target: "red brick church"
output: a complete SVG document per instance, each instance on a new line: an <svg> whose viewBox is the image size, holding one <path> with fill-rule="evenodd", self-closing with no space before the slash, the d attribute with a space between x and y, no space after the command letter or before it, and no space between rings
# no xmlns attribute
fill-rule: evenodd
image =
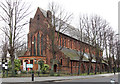
<svg viewBox="0 0 120 84"><path fill-rule="evenodd" d="M53 57L52 53L49 48L46 47L49 46L49 40L50 41L47 35L44 35L47 33L45 33L46 31L41 30L44 29L48 30L50 26L49 26L48 22L50 19L49 17L50 11L47 11L47 12L39 8L38 8L34 17L35 18L30 18L29 28L28 39L28 48L24 55L25 56L19 56L19 58L21 61L21 69L23 70L23 68L24 63L31 64L33 64L33 68L29 68L25 69L24 70L29 70L33 69L34 70L39 70L38 61L43 60L44 62L45 63L49 65L51 70L52 60L53 62ZM89 62L88 57L89 53L88 46L90 46L90 45L84 42L82 42L68 35L63 33L59 33L60 37L59 39L58 47L55 49L59 51L56 54L56 60L54 62L54 72L63 71L61 72L70 73L78 73L79 57L77 53L79 53L81 45L83 46L84 44L85 51L84 56L81 63L81 72L87 72L87 70L89 66ZM95 71L95 62L96 64L95 57L92 61L92 63L91 70ZM104 63L102 63L102 70L105 70L106 66L106 64ZM53 31L55 32L56 40L58 39L57 36L57 31ZM60 44L64 44L62 49L59 50L59 47L62 45ZM100 68L100 64L98 64L98 71ZM48 43L48 45L44 45L45 42ZM93 50L93 56L95 55ZM101 54L100 56L102 56L102 51Z"/></svg>

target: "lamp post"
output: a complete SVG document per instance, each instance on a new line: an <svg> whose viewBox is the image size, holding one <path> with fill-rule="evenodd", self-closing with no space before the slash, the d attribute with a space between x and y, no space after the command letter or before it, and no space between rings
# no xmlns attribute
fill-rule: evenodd
<svg viewBox="0 0 120 84"><path fill-rule="evenodd" d="M119 72L119 67L120 61L119 63L120 59L120 56L119 58L120 54L120 41L119 36L120 34L115 34L118 36L116 40L118 41L116 41L117 49L117 72Z"/></svg>
<svg viewBox="0 0 120 84"><path fill-rule="evenodd" d="M32 55L32 47L34 44L34 42L32 40L32 34L31 36L31 57ZM32 81L34 81L34 72L32 68ZM34 66L34 65L33 64L33 66Z"/></svg>
<svg viewBox="0 0 120 84"><path fill-rule="evenodd" d="M120 62L119 64L120 59L119 55L120 57L120 44L118 44L117 51L117 70L119 73L119 66Z"/></svg>
<svg viewBox="0 0 120 84"><path fill-rule="evenodd" d="M119 60L120 62L120 36L119 38L120 34L116 34L118 35L118 40L117 47L117 51L118 59L117 57L118 61L118 72L120 72L119 68L120 68L119 66L120 64Z"/></svg>

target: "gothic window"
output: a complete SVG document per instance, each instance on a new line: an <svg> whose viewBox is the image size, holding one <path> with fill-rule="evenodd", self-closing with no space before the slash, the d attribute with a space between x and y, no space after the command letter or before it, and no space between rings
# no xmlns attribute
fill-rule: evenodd
<svg viewBox="0 0 120 84"><path fill-rule="evenodd" d="M65 48L66 46L66 38L65 40Z"/></svg>
<svg viewBox="0 0 120 84"><path fill-rule="evenodd" d="M36 39L34 35L34 57L36 54Z"/></svg>
<svg viewBox="0 0 120 84"><path fill-rule="evenodd" d="M62 58L61 60L61 66L62 64Z"/></svg>
<svg viewBox="0 0 120 84"><path fill-rule="evenodd" d="M31 50L30 54L32 57L32 33L31 36Z"/></svg>
<svg viewBox="0 0 120 84"><path fill-rule="evenodd" d="M62 45L64 48L64 39L62 37Z"/></svg>
<svg viewBox="0 0 120 84"><path fill-rule="evenodd" d="M71 50L72 48L72 40L70 40Z"/></svg>
<svg viewBox="0 0 120 84"><path fill-rule="evenodd" d="M39 57L40 53L40 36L38 31L37 40L37 54Z"/></svg>
<svg viewBox="0 0 120 84"><path fill-rule="evenodd" d="M41 37L41 55L43 55L43 34Z"/></svg>
<svg viewBox="0 0 120 84"><path fill-rule="evenodd" d="M67 65L69 68L69 57L67 60Z"/></svg>

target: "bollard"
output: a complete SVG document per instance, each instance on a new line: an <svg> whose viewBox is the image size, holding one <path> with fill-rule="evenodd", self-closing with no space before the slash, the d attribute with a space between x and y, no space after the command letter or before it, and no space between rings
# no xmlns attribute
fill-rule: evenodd
<svg viewBox="0 0 120 84"><path fill-rule="evenodd" d="M32 81L34 81L34 73L32 73Z"/></svg>

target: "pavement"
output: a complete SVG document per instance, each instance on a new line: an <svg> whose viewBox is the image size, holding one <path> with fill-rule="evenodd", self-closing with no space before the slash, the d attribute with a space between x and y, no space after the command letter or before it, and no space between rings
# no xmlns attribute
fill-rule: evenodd
<svg viewBox="0 0 120 84"><path fill-rule="evenodd" d="M40 82L49 81L47 82L51 81L55 81L66 80L70 80L79 79L83 78L81 79L88 78L100 77L113 76L114 74L115 73L111 73L107 74L101 74L95 75L81 76L64 76L54 77L56 76L52 77L36 77L34 78L34 82ZM1 81L2 79L2 82L32 82L32 77L11 77L9 78L0 78ZM116 74L118 74L117 72ZM120 74L120 73L119 72L119 74Z"/></svg>

